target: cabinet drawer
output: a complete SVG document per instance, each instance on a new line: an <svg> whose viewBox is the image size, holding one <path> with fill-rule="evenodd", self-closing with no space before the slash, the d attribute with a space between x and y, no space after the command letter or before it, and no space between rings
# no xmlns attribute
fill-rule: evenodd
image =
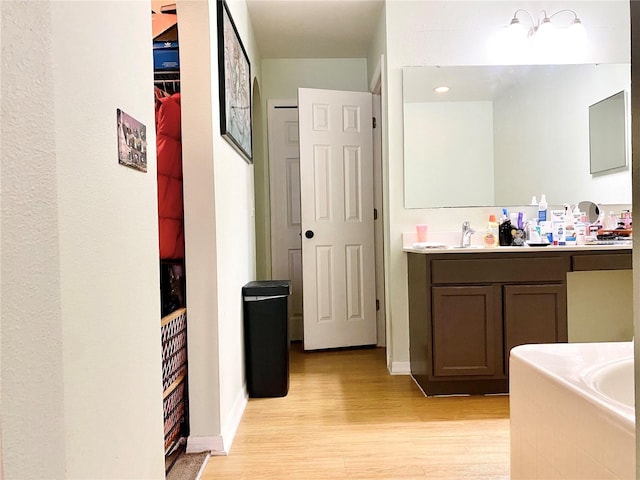
<svg viewBox="0 0 640 480"><path fill-rule="evenodd" d="M433 260L432 265L432 284L438 284L500 283L515 282L565 282L567 273L570 269L570 256L561 257L480 259L459 260Z"/></svg>
<svg viewBox="0 0 640 480"><path fill-rule="evenodd" d="M617 270L632 269L632 257L631 252L623 254L582 255L574 255L572 258L573 271L609 270Z"/></svg>

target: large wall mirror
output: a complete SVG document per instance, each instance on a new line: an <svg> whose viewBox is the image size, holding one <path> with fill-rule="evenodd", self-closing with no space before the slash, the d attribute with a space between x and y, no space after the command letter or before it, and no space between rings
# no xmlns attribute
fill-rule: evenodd
<svg viewBox="0 0 640 480"><path fill-rule="evenodd" d="M587 199L604 204L631 204L631 170L629 165L593 174L590 168L589 126L589 107L621 91L630 90L630 64L577 64L565 65L403 67L404 164L405 208L527 205L533 195L545 193L550 204L574 203ZM434 89L443 86L449 87L448 93L436 93Z"/></svg>

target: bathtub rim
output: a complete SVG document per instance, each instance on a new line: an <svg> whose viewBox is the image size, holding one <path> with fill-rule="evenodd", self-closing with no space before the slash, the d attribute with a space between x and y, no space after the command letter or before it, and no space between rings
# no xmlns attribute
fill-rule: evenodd
<svg viewBox="0 0 640 480"><path fill-rule="evenodd" d="M634 408L619 400L613 396L608 395L600 390L596 385L600 373L604 370L610 370L617 366L629 363L631 363L633 371L634 365L634 356L628 356L617 359L615 359L595 365L582 372L582 379L587 385L587 387L594 391L596 395L604 397L605 400L609 400L622 407L629 409L634 413Z"/></svg>
<svg viewBox="0 0 640 480"><path fill-rule="evenodd" d="M630 407L603 395L586 382L585 376L589 371L624 358L633 357L634 348L632 342L599 342L591 343L526 344L515 347L510 351L510 362L512 357L526 364L547 377L552 381L560 384L586 401L601 409L603 413L621 424L625 429L635 434L635 408ZM574 360L577 356L581 358L580 362Z"/></svg>

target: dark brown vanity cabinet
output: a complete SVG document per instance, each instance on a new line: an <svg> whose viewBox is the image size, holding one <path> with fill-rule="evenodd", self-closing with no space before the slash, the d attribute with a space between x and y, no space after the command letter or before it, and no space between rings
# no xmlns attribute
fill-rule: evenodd
<svg viewBox="0 0 640 480"><path fill-rule="evenodd" d="M511 250L506 252L423 253L408 253L410 348L411 374L427 395L466 393L499 393L508 391L508 363L510 350L517 345L536 343L567 342L567 301L566 285L567 273L576 270L586 270L590 265L597 269L616 269L631 268L631 250L619 252L603 252L550 250L543 252L520 252Z"/></svg>

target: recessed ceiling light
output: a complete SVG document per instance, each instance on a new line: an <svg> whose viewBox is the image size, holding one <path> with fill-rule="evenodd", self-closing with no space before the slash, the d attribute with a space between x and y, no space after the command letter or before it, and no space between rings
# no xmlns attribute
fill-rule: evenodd
<svg viewBox="0 0 640 480"><path fill-rule="evenodd" d="M446 86L441 86L434 88L434 92L441 94L447 93L450 91L450 87Z"/></svg>

